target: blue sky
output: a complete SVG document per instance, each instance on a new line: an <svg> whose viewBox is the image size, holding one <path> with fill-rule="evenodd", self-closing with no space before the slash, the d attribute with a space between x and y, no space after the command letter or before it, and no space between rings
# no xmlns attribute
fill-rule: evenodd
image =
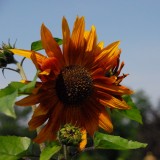
<svg viewBox="0 0 160 160"><path fill-rule="evenodd" d="M160 78L160 67L159 63L160 59L160 0L133 0L135 1L127 0L120 1L120 0L81 0L39 0L0 0L0 42L7 42L10 37L11 43L14 43L17 39L16 48L30 49L30 43L40 39L40 27L43 22L49 28L55 37L61 37L61 21L63 16L66 17L71 27L77 15L81 16L85 16L86 22L86 29L90 29L92 24L96 26L99 41L104 41L106 45L114 41L120 40L121 42L120 48L122 49L121 60L125 60L125 66L122 72L131 74L122 82L136 91L142 89L146 91L146 94L150 96L152 102L157 103L160 96L160 84L159 86ZM6 80L0 72L0 88L5 87L11 80L19 80L20 78L17 74L6 70ZM24 66L27 73L28 79L32 79L35 73L32 64L29 62L25 62Z"/></svg>

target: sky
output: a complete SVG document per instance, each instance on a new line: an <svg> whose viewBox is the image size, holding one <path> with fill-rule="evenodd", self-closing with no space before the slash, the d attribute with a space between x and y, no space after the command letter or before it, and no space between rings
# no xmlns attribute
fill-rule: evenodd
<svg viewBox="0 0 160 160"><path fill-rule="evenodd" d="M157 104L160 98L160 66L159 64L160 58L160 1L158 0L109 0L61 0L33 0L0 0L0 42L8 42L8 38L12 44L16 41L16 48L30 49L31 43L40 39L40 27L43 22L51 31L54 37L62 38L61 27L62 16L66 17L71 28L72 28L76 16L85 16L86 25L86 29L90 29L91 25L95 25L99 41L104 41L105 45L107 45L115 41L119 40L121 41L120 48L122 49L121 60L125 62L125 66L121 73L129 73L129 76L122 83L136 91L140 90L144 90L146 94L155 105ZM10 71L5 71L5 79L0 72L0 88L4 87L11 81L21 80L18 74ZM24 66L28 79L32 80L35 73L34 67L33 67L31 62L25 60Z"/></svg>

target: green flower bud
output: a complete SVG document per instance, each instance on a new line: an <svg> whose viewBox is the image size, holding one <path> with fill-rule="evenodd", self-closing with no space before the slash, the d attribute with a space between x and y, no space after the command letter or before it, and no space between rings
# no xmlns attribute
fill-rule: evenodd
<svg viewBox="0 0 160 160"><path fill-rule="evenodd" d="M4 55L7 62L7 64L15 63L17 61L15 61L13 53L9 52L11 51L5 50L4 51Z"/></svg>
<svg viewBox="0 0 160 160"><path fill-rule="evenodd" d="M78 146L80 143L82 139L82 134L80 128L76 127L71 124L66 124L59 130L58 134L58 138L61 144L62 143L63 145L70 146Z"/></svg>
<svg viewBox="0 0 160 160"><path fill-rule="evenodd" d="M14 54L10 51L8 50L11 49L15 48L15 44L12 46L9 42L8 44L2 43L2 48L0 48L0 68L6 67L8 63L9 64L16 63L16 60L14 58Z"/></svg>
<svg viewBox="0 0 160 160"><path fill-rule="evenodd" d="M15 47L15 45L16 43L13 44L13 47L10 43L10 41L8 41L8 44L7 44L3 42L2 43L2 50L14 49Z"/></svg>

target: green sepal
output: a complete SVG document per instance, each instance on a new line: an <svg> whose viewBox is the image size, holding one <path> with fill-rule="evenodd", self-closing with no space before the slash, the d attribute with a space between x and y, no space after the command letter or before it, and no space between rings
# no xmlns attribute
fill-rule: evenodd
<svg viewBox="0 0 160 160"><path fill-rule="evenodd" d="M96 132L94 136L94 145L95 149L106 149L123 150L136 149L140 148L144 148L148 145L146 143L142 143L135 141L128 140L123 138L119 136L110 135L98 132Z"/></svg>

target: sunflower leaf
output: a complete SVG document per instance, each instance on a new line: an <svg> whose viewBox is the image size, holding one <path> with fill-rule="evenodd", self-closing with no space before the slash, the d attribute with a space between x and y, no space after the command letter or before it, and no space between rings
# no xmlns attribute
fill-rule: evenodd
<svg viewBox="0 0 160 160"><path fill-rule="evenodd" d="M63 43L63 40L59 38L54 38L56 42L60 45Z"/></svg>
<svg viewBox="0 0 160 160"><path fill-rule="evenodd" d="M115 136L101 133L100 132L96 132L94 136L94 145L96 149L108 149L121 150L136 149L140 148L144 148L148 145L146 143L142 143L135 141L128 140L123 138L119 136Z"/></svg>
<svg viewBox="0 0 160 160"><path fill-rule="evenodd" d="M0 136L0 160L15 160L19 159L24 156L25 156L25 153L29 147L29 146L31 142L31 140L29 138L25 137L8 136Z"/></svg>
<svg viewBox="0 0 160 160"><path fill-rule="evenodd" d="M31 46L31 50L37 51L40 50L44 49L42 45L42 41L41 40L37 40L39 41L32 42ZM62 39L56 38L54 38L59 45L63 44L62 43Z"/></svg>
<svg viewBox="0 0 160 160"><path fill-rule="evenodd" d="M35 86L38 75L38 71L33 80L33 81L30 82L26 84L18 90L18 93L21 94L27 94L31 93L33 89Z"/></svg>
<svg viewBox="0 0 160 160"><path fill-rule="evenodd" d="M0 112L4 113L5 114L14 118L16 118L15 112L14 109L14 104L15 100L18 95L18 89L14 87L14 85L19 86L13 82L11 83L5 88L0 90Z"/></svg>
<svg viewBox="0 0 160 160"><path fill-rule="evenodd" d="M23 94L27 94L31 93L32 90L35 86L37 77L37 73L36 76L35 76L33 81L32 81L27 84L26 84L19 82L11 82L8 86L3 89L0 90L0 112L1 112L7 115L8 116L12 116L10 117L16 118L16 113L15 115L14 107L15 101L18 96Z"/></svg>
<svg viewBox="0 0 160 160"><path fill-rule="evenodd" d="M125 95L124 97L123 95L123 98L130 107L131 105L131 109L127 110L114 110L117 112L128 118L137 122L141 124L144 123L142 121L142 117L140 112L134 103L129 95Z"/></svg>
<svg viewBox="0 0 160 160"><path fill-rule="evenodd" d="M43 150L40 155L40 160L50 160L51 157L59 151L60 151L61 147L59 144L60 143L54 142L52 143Z"/></svg>

